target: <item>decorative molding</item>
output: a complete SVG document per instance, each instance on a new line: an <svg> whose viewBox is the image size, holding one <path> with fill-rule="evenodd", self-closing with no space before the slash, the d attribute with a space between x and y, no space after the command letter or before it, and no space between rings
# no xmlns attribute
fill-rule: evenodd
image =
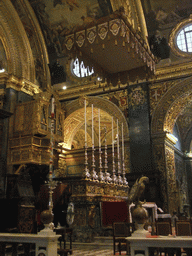
<svg viewBox="0 0 192 256"><path fill-rule="evenodd" d="M66 118L64 124L65 135L64 138L64 143L70 148L72 141L74 135L78 129L78 128L82 126L84 122L84 110L79 104L79 99L73 101L66 105L65 104ZM119 123L123 123L125 130L125 140L129 139L128 125L125 117L122 112L115 104L108 100L98 97L88 97L89 107L93 104L95 109L99 108L104 111L109 115L114 117L114 118L119 120ZM78 118L77 115L77 110L78 112ZM87 110L88 112L88 107Z"/></svg>
<svg viewBox="0 0 192 256"><path fill-rule="evenodd" d="M166 160L167 178L167 183L169 199L169 210L168 212L172 214L175 210L177 210L179 205L177 204L179 203L178 194L176 183L176 179L175 162L174 153L174 149L172 149L166 145L165 148Z"/></svg>
<svg viewBox="0 0 192 256"><path fill-rule="evenodd" d="M23 77L28 80L34 83L35 81L34 62L33 55L31 49L30 44L23 26L10 0L1 0L0 16L1 24L0 30L3 43L4 41L5 50L8 61L8 72L18 77Z"/></svg>
<svg viewBox="0 0 192 256"><path fill-rule="evenodd" d="M192 71L191 60L191 58L186 58L186 60L184 60L167 64L160 66L157 65L156 68L155 75L154 79L151 79L151 81L156 81L168 79L179 78L183 77L190 76Z"/></svg>
<svg viewBox="0 0 192 256"><path fill-rule="evenodd" d="M161 143L159 143L159 140L155 140L154 142L153 140L153 150L155 163L156 167L159 172L159 176L160 182L159 181L160 186L160 190L163 198L163 204L164 202L163 208L165 212L168 212L168 201L167 184L167 179L165 159L165 150L163 141L161 139Z"/></svg>
<svg viewBox="0 0 192 256"><path fill-rule="evenodd" d="M41 91L37 85L31 82L30 81L23 78L17 78L19 77L12 75L14 74L9 74L6 72L0 74L0 84L4 84L6 88L11 88L17 91L21 91L32 96L41 92Z"/></svg>
<svg viewBox="0 0 192 256"><path fill-rule="evenodd" d="M181 113L190 101L192 92L191 82L192 84L192 79L191 77L180 81L168 90L162 98L157 104L152 116L151 128L152 134L154 134L158 132L167 131L171 133L173 133L173 128L179 113Z"/></svg>
<svg viewBox="0 0 192 256"><path fill-rule="evenodd" d="M22 30L24 27L24 33L27 38L26 41L28 44L28 48L31 53L32 50L32 55L33 65L31 65L31 68L33 72L34 78L33 82L36 82L42 89L49 88L51 84L50 72L47 63L49 63L47 49L41 28L40 29L39 23L33 10L31 6L27 0L16 0L18 1L13 1L13 4L19 16L21 25L22 25ZM26 60L24 57L22 60L26 65Z"/></svg>

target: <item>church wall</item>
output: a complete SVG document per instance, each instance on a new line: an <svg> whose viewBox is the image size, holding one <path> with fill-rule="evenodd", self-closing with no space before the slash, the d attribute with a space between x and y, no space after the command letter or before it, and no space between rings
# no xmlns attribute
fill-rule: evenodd
<svg viewBox="0 0 192 256"><path fill-rule="evenodd" d="M131 172L136 173L134 172L145 174L151 172L152 168L152 154L151 147L150 128L149 124L150 122L148 94L148 84L139 84L141 85L131 86L128 88L129 100L129 119L128 119L130 139L130 148L131 168Z"/></svg>
<svg viewBox="0 0 192 256"><path fill-rule="evenodd" d="M192 210L192 185L191 187L192 181L192 160L190 159L186 159L185 161L185 165L187 176L188 191L189 201L188 201L190 209L189 209L191 214Z"/></svg>

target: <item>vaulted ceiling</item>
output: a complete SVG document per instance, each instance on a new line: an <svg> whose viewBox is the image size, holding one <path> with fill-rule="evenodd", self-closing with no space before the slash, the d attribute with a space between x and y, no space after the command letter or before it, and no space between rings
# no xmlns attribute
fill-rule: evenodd
<svg viewBox="0 0 192 256"><path fill-rule="evenodd" d="M42 30L47 48L50 66L59 58L62 64L76 56L83 59L86 63L91 63L95 68L98 74L102 74L110 82L114 81L117 83L120 77L124 82L129 77L139 73L142 78L153 73L153 57L149 49L148 42L158 29L162 35L175 26L176 23L189 16L192 11L192 4L191 0L141 0L147 29L147 33L142 26L143 22L139 20L137 0L88 0L28 0L34 11ZM191 110L189 106L183 114L179 117L178 122L180 133L183 138L189 130L191 122ZM17 1L11 0L18 12L22 10ZM34 32L28 28L27 32L29 36ZM128 44L129 39L132 40L131 48ZM124 36L124 30L130 32ZM138 48L142 55L137 54ZM115 22L119 19L121 24ZM129 74L125 71L131 71Z"/></svg>

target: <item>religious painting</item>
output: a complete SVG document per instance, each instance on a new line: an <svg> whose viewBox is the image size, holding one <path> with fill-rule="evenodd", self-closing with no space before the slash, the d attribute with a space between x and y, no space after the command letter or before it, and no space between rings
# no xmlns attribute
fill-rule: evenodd
<svg viewBox="0 0 192 256"><path fill-rule="evenodd" d="M161 25L163 25L168 24L181 19L186 18L189 16L192 10L192 4L191 0L172 0L168 1L164 0L161 1L157 0L148 0L146 1L142 0L142 4L146 19L147 26L149 30L149 35L154 34L156 30L158 30Z"/></svg>

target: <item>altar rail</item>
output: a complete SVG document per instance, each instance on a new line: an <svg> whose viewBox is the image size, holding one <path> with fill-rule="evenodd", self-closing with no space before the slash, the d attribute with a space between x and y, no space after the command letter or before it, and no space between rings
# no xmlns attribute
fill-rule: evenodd
<svg viewBox="0 0 192 256"><path fill-rule="evenodd" d="M163 255L167 255L171 256L176 255L180 255L183 253L188 256L192 256L192 236L179 236L175 237L171 236L160 236L156 237L150 236L152 237L127 237L128 244L129 242L130 244L130 255L132 256L141 255L146 256Z"/></svg>
<svg viewBox="0 0 192 256"><path fill-rule="evenodd" d="M60 235L55 235L55 233L51 231L49 234L41 234L41 232L38 234L27 234L21 233L17 234L11 233L0 233L0 255L3 256L16 256L20 255L25 256L37 256L41 255L46 256L57 256L57 251L58 237L60 237Z"/></svg>

